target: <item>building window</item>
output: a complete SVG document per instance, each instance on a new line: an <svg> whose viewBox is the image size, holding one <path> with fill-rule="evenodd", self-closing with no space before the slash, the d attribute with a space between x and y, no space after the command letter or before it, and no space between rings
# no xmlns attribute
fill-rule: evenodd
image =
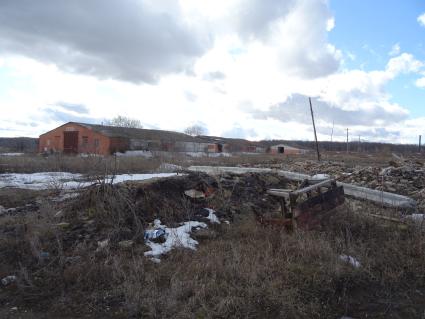
<svg viewBox="0 0 425 319"><path fill-rule="evenodd" d="M94 145L97 149L99 146L99 139L94 139Z"/></svg>
<svg viewBox="0 0 425 319"><path fill-rule="evenodd" d="M82 141L83 145L87 145L88 143L88 136L82 136Z"/></svg>

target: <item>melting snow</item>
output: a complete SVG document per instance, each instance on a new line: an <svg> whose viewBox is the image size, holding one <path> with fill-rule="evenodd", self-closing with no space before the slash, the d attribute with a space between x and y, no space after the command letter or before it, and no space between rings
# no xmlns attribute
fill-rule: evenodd
<svg viewBox="0 0 425 319"><path fill-rule="evenodd" d="M404 217L407 219L409 219L415 222L420 222L418 223L424 222L425 224L425 215L423 214L419 214L415 213L417 214L407 215Z"/></svg>
<svg viewBox="0 0 425 319"><path fill-rule="evenodd" d="M24 153L0 153L0 156L20 156L25 155Z"/></svg>
<svg viewBox="0 0 425 319"><path fill-rule="evenodd" d="M331 176L327 174L317 174L312 176L312 180L325 180L331 178Z"/></svg>
<svg viewBox="0 0 425 319"><path fill-rule="evenodd" d="M154 243L147 239L146 243L152 250L144 253L145 256L157 257L170 251L174 248L181 247L187 248L191 249L196 250L196 246L198 242L190 237L190 234L193 228L207 228L207 225L204 223L195 221L191 221L183 223L183 225L176 228L169 228L161 224L160 220L155 220L155 228L161 228L165 230L166 235L166 241L163 243Z"/></svg>
<svg viewBox="0 0 425 319"><path fill-rule="evenodd" d="M127 151L123 153L119 152L116 153L117 156L126 157L136 156L140 156L146 158L152 158L153 156L152 152L150 151L138 150L134 150L132 151Z"/></svg>
<svg viewBox="0 0 425 319"><path fill-rule="evenodd" d="M339 259L345 262L350 264L351 265L356 268L359 268L361 266L360 262L353 257L348 255L347 255L344 254L339 256Z"/></svg>
<svg viewBox="0 0 425 319"><path fill-rule="evenodd" d="M88 186L93 184L95 182L93 181L84 180L83 174L76 174L64 172L40 172L42 173L22 174L15 173L13 174L0 174L0 188L8 187L26 189L37 190L57 188L62 189L74 189ZM105 182L120 183L126 181L139 181L154 178L160 178L173 176L177 173L158 173L156 174L124 174L108 177Z"/></svg>
<svg viewBox="0 0 425 319"><path fill-rule="evenodd" d="M205 218L208 218L209 219L211 223L215 223L220 224L220 220L218 218L215 214L215 211L214 210L209 208L205 208L209 213L209 215Z"/></svg>

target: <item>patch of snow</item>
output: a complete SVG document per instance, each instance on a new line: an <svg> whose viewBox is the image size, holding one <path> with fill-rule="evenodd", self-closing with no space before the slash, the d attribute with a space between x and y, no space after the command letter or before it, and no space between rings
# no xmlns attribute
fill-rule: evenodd
<svg viewBox="0 0 425 319"><path fill-rule="evenodd" d="M81 181L83 175L64 172L40 172L42 173L22 174L0 174L0 188L7 187L26 189L36 190L54 188L62 188L66 189L71 188L76 188L83 184L87 184L87 182Z"/></svg>
<svg viewBox="0 0 425 319"><path fill-rule="evenodd" d="M25 153L0 153L0 156L20 156L25 155Z"/></svg>
<svg viewBox="0 0 425 319"><path fill-rule="evenodd" d="M15 188L35 190L52 189L56 188L61 189L76 189L92 185L96 181L89 181L85 180L82 174L69 173L65 172L40 172L42 173L22 174L15 173L13 174L0 174L0 188L8 187ZM129 181L138 181L155 178L161 178L175 176L177 173L157 173L155 174L123 174L114 176L110 176L106 178L105 182L114 184Z"/></svg>
<svg viewBox="0 0 425 319"><path fill-rule="evenodd" d="M183 169L181 166L169 163L161 163L161 164L158 169L158 171L163 172L172 172L179 171Z"/></svg>
<svg viewBox="0 0 425 319"><path fill-rule="evenodd" d="M361 266L360 262L353 257L348 255L347 255L344 254L339 256L339 259L351 265L355 268L359 268Z"/></svg>
<svg viewBox="0 0 425 319"><path fill-rule="evenodd" d="M215 223L220 224L220 220L218 218L215 214L215 211L214 210L209 208L205 208L209 213L209 215L205 218L208 218L209 219L211 223Z"/></svg>
<svg viewBox="0 0 425 319"><path fill-rule="evenodd" d="M155 178L160 178L169 177L177 175L176 173L157 173L153 174L125 174L117 175L113 177L110 177L105 181L110 183L113 178L113 184L119 183L127 181L138 181L150 179Z"/></svg>
<svg viewBox="0 0 425 319"><path fill-rule="evenodd" d="M330 179L331 177L330 175L326 174L315 174L317 175L313 175L311 179L314 180L323 180Z"/></svg>
<svg viewBox="0 0 425 319"><path fill-rule="evenodd" d="M130 151L127 151L123 153L121 152L114 153L118 156L123 157L129 157L138 156L146 158L152 158L153 156L152 152L151 151L141 150L134 150Z"/></svg>
<svg viewBox="0 0 425 319"><path fill-rule="evenodd" d="M155 220L154 223L156 228L161 228L165 230L166 236L166 241L163 243L154 243L147 239L146 243L152 250L144 253L145 256L157 257L170 251L174 248L181 247L188 248L196 251L196 246L198 242L190 237L190 234L193 228L207 228L207 225L204 223L195 221L191 221L183 223L183 225L176 228L169 228L161 224L160 220Z"/></svg>
<svg viewBox="0 0 425 319"><path fill-rule="evenodd" d="M425 223L425 215L423 214L419 214L415 213L417 214L406 215L405 218L411 220L415 222L424 223Z"/></svg>
<svg viewBox="0 0 425 319"><path fill-rule="evenodd" d="M208 155L206 156L211 157L229 157L233 156L229 153L208 153Z"/></svg>
<svg viewBox="0 0 425 319"><path fill-rule="evenodd" d="M186 152L186 156L187 155L191 157L195 157L198 158L200 157L204 157L208 156L207 153L203 152Z"/></svg>

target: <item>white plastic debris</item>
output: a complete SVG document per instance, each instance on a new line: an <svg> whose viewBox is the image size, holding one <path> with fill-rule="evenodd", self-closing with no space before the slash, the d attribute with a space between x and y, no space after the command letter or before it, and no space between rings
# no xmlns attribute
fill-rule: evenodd
<svg viewBox="0 0 425 319"><path fill-rule="evenodd" d="M339 256L339 259L349 264L355 268L359 268L361 265L359 261L353 257L348 255L347 255L344 254Z"/></svg>
<svg viewBox="0 0 425 319"><path fill-rule="evenodd" d="M163 236L166 237L166 233L165 229L161 228L157 228L159 229L151 229L145 230L144 235L144 239L147 240L157 239Z"/></svg>
<svg viewBox="0 0 425 319"><path fill-rule="evenodd" d="M98 246L97 251L104 249L108 246L109 242L109 239L104 239L106 240L100 241L97 242Z"/></svg>
<svg viewBox="0 0 425 319"><path fill-rule="evenodd" d="M207 228L207 225L204 223L195 221L191 221L183 223L183 225L176 228L169 228L161 224L160 220L154 220L155 227L164 229L166 233L166 241L163 243L155 243L149 240L146 241L146 244L152 249L144 253L145 256L159 258L157 257L161 255L169 252L174 248L182 247L191 249L196 250L198 242L190 237L190 234L193 228Z"/></svg>
<svg viewBox="0 0 425 319"><path fill-rule="evenodd" d="M1 281L1 283L5 286L7 286L11 284L12 283L16 282L17 278L15 275L11 275L4 277Z"/></svg>

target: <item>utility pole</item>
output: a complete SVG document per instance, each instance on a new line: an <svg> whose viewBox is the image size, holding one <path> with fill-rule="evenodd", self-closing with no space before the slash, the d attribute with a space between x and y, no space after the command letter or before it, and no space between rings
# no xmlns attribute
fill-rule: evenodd
<svg viewBox="0 0 425 319"><path fill-rule="evenodd" d="M358 151L360 154L361 150L361 137L359 134L358 145Z"/></svg>
<svg viewBox="0 0 425 319"><path fill-rule="evenodd" d="M346 152L348 155L349 151L349 130L347 127L346 132L347 132L346 135L347 135L346 140Z"/></svg>
<svg viewBox="0 0 425 319"><path fill-rule="evenodd" d="M421 141L422 135L419 135L419 153L421 153Z"/></svg>
<svg viewBox="0 0 425 319"><path fill-rule="evenodd" d="M314 132L316 146L317 156L318 161L322 160L321 159L320 155L318 142L317 137L316 129L315 125L313 109L312 104L310 96L309 98L310 109L311 113L312 121Z"/></svg>

